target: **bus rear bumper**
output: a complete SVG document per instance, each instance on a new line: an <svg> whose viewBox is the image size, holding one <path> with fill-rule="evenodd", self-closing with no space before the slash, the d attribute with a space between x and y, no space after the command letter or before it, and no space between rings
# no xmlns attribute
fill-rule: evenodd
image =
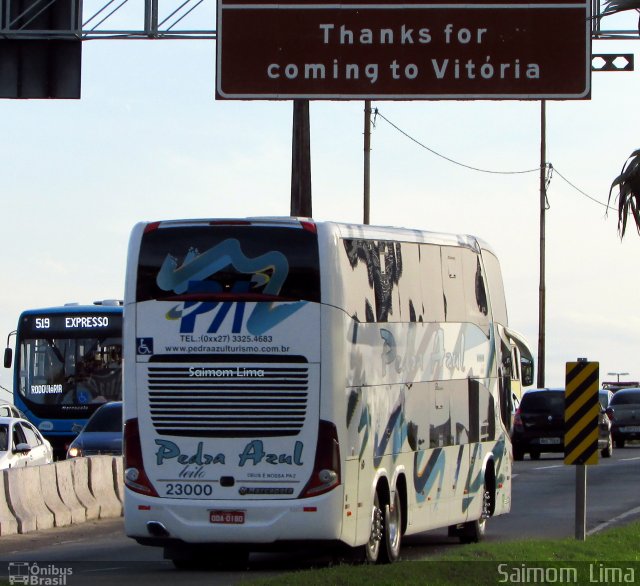
<svg viewBox="0 0 640 586"><path fill-rule="evenodd" d="M126 488L125 493L125 534L144 545L164 547L180 543L214 543L263 545L294 541L340 541L343 510L342 492L339 488L318 497L303 499L255 501L230 501L186 500L148 497L134 492Z"/></svg>

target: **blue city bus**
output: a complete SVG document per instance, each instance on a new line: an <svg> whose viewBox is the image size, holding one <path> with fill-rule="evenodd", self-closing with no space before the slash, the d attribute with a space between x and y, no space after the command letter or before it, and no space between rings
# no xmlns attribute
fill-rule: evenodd
<svg viewBox="0 0 640 586"><path fill-rule="evenodd" d="M51 443L57 460L63 458L67 447L83 427L90 416L102 403L122 399L122 302L117 300L96 301L91 305L67 304L63 306L26 310L20 316L17 329L9 334L4 356L5 369L14 366L13 385L14 403ZM15 334L15 358L9 343Z"/></svg>

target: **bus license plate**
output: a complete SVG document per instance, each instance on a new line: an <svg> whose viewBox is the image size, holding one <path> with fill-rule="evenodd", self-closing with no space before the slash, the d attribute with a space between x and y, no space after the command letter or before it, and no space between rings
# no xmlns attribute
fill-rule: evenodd
<svg viewBox="0 0 640 586"><path fill-rule="evenodd" d="M560 444L561 442L560 438L540 438L540 444Z"/></svg>
<svg viewBox="0 0 640 586"><path fill-rule="evenodd" d="M245 520L245 511L232 511L216 510L214 511L210 511L210 522L218 524L244 524Z"/></svg>

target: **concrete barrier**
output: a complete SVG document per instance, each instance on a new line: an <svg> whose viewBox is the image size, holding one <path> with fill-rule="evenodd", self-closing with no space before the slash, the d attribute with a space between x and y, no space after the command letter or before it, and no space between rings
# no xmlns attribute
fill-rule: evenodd
<svg viewBox="0 0 640 586"><path fill-rule="evenodd" d="M46 465L0 470L0 536L33 531L72 524L78 524L93 519L122 516L123 512L124 489L122 456L92 456L62 461Z"/></svg>
<svg viewBox="0 0 640 586"><path fill-rule="evenodd" d="M123 507L115 492L115 487L113 471L113 456L103 455L105 456L93 456L89 458L89 487L93 495L99 504L100 508L99 513L100 518L118 517L122 515Z"/></svg>
<svg viewBox="0 0 640 586"><path fill-rule="evenodd" d="M113 472L114 486L116 494L120 502L124 505L124 480L123 461L123 457L113 457Z"/></svg>
<svg viewBox="0 0 640 586"><path fill-rule="evenodd" d="M71 514L71 520L72 524L82 523L86 521L86 510L77 497L74 489L73 476L73 462L70 460L55 462L54 466L56 471L56 475L58 491L62 501L69 510Z"/></svg>
<svg viewBox="0 0 640 586"><path fill-rule="evenodd" d="M39 465L29 467L7 469L5 478L7 482L6 490L8 495L9 505L17 520L19 533L25 533L36 530L52 528L54 524L54 516L45 503L41 490L40 474Z"/></svg>
<svg viewBox="0 0 640 586"><path fill-rule="evenodd" d="M72 521L72 517L70 509L65 505L60 496L58 486L55 463L36 467L39 471L41 490L45 504L54 516L54 525L57 527L70 525Z"/></svg>
<svg viewBox="0 0 640 586"><path fill-rule="evenodd" d="M6 477L7 471L0 471L0 536L14 534L18 533L18 524L16 519L9 507L8 500L8 494L5 489L6 485Z"/></svg>
<svg viewBox="0 0 640 586"><path fill-rule="evenodd" d="M86 519L91 520L99 518L100 507L99 503L92 493L89 486L89 461L87 457L76 458L71 460L74 491L79 501L85 509L86 513Z"/></svg>

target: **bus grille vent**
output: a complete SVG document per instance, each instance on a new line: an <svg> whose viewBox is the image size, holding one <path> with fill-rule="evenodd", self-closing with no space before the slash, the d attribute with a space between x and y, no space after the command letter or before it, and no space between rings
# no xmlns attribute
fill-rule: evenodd
<svg viewBox="0 0 640 586"><path fill-rule="evenodd" d="M307 413L309 371L307 366L271 366L267 367L221 366L216 364L203 366L150 366L148 370L148 382L151 418L156 432L163 435L199 437L215 437L290 436L297 435L301 430Z"/></svg>

